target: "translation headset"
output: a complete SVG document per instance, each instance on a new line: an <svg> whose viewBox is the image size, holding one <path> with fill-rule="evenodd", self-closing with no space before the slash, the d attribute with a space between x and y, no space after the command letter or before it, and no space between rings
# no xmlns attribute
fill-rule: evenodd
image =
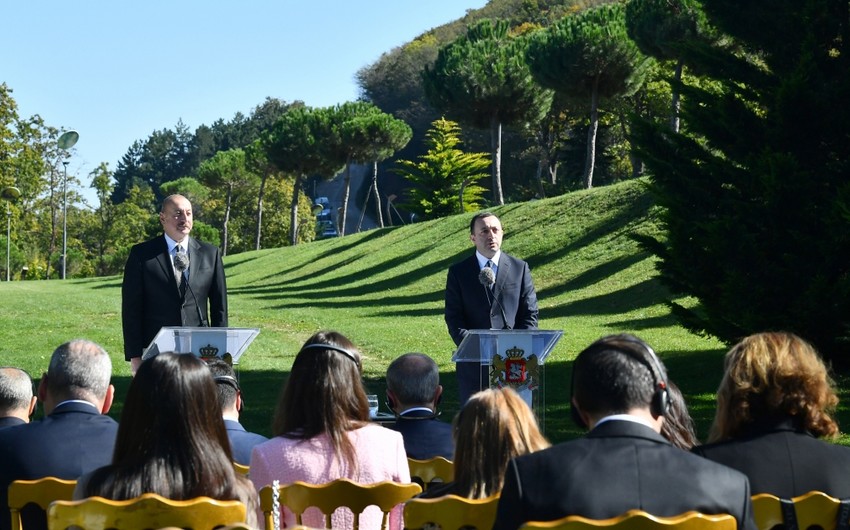
<svg viewBox="0 0 850 530"><path fill-rule="evenodd" d="M639 362L647 368L652 376L654 389L650 404L650 411L655 416L664 416L668 411L670 404L667 381L663 376L664 372L660 361L653 349L644 342L633 338L617 336L607 339L601 339L589 347L583 354L590 355L604 351L613 351L627 356ZM572 419L577 426L585 429L589 427L579 413L573 402L576 369L574 366L571 379L570 402L570 411Z"/></svg>
<svg viewBox="0 0 850 530"><path fill-rule="evenodd" d="M321 349L330 350L341 353L344 355L356 364L359 369L360 365L360 362L354 354L350 351L346 349L332 344L324 343L312 343L314 344L309 344L302 347L302 350L311 349Z"/></svg>
<svg viewBox="0 0 850 530"><path fill-rule="evenodd" d="M216 384L221 384L233 387L237 393L241 395L241 390L238 383L237 379L235 377L228 375L220 375L212 377ZM242 398L238 402L239 405L236 411L240 412L244 406L244 398Z"/></svg>

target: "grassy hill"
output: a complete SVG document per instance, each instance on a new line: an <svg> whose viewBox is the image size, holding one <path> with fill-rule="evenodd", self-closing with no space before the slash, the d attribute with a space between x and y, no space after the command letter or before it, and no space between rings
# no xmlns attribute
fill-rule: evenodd
<svg viewBox="0 0 850 530"><path fill-rule="evenodd" d="M373 393L383 394L383 372L390 361L402 352L419 351L433 356L440 364L445 392L442 417L450 421L457 409L457 392L451 355L454 346L446 331L442 310L447 266L473 252L468 230L469 214L420 223L383 229L292 247L239 254L226 258L231 326L258 327L262 331L240 363L241 380L246 399L243 421L249 429L268 433L274 403L299 345L317 329L336 329L351 338L363 351L366 384ZM634 332L653 345L688 398L702 438L713 414L713 393L720 379L723 344L695 336L678 326L663 303L671 297L656 277L653 258L639 249L630 234L657 232L653 205L642 180L492 209L501 218L505 233L503 250L529 261L539 297L541 328L565 330L563 337L546 365L546 433L556 442L578 434L568 421L569 361L584 347L602 335L618 332ZM65 340L84 336L103 344L114 358L117 402L112 413L117 418L130 373L123 359L120 320L120 276L98 279L0 283L0 364L21 366L37 377L45 371L52 349Z"/></svg>

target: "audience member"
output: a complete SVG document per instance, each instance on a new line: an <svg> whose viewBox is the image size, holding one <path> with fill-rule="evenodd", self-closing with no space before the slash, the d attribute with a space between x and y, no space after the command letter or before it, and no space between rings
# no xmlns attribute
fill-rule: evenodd
<svg viewBox="0 0 850 530"><path fill-rule="evenodd" d="M386 373L387 389L387 401L397 418L396 422L388 427L401 433L404 439L404 445L408 458L424 460L439 456L452 460L454 449L451 425L438 420L437 406L440 400L443 388L439 383L438 367L435 361L423 353L406 353L393 361L389 366Z"/></svg>
<svg viewBox="0 0 850 530"><path fill-rule="evenodd" d="M551 446L540 432L533 413L528 405L513 389L507 387L500 389L488 389L474 394L465 404L456 418L455 427L456 447L454 465L454 481L441 486L432 486L420 497L437 497L449 494L475 499L485 498L500 493L508 463L512 458L546 448Z"/></svg>
<svg viewBox="0 0 850 530"><path fill-rule="evenodd" d="M0 430L0 454L2 458L0 471L0 529L8 529L10 524L8 508L8 487L14 480L35 479L50 476L66 479L76 479L83 474L108 463L113 452L118 424L106 415L112 403L114 389L110 383L112 365L108 353L95 343L85 340L74 340L58 347L52 354L47 373L42 377L38 390L38 397L43 404L46 417L39 421ZM34 505L22 511L23 526L29 530L46 529L45 513Z"/></svg>
<svg viewBox="0 0 850 530"><path fill-rule="evenodd" d="M573 364L572 406L574 418L578 424L590 428L587 436L513 459L508 466L498 508L494 530L515 530L525 522L554 520L571 514L598 519L615 517L633 509L641 509L657 516L673 516L692 510L710 514L731 514L736 518L738 529L755 530L748 481L744 475L730 468L716 464L674 447L659 434L668 407L666 372L661 362L647 344L632 335L614 335L600 339L581 352Z"/></svg>
<svg viewBox="0 0 850 530"><path fill-rule="evenodd" d="M122 413L112 463L96 470L80 479L74 497L99 496L116 500L125 500L150 492L175 500L184 500L202 496L223 500L240 500L248 507L248 524L256 526L255 511L258 505L256 494L249 480L235 472L226 431L216 399L217 391L209 370L201 360L191 355L164 353L142 362L130 385Z"/></svg>
<svg viewBox="0 0 850 530"><path fill-rule="evenodd" d="M668 379L667 384L669 407L664 416L664 421L661 428L661 435L671 442L671 444L685 450L689 450L697 444L697 440L694 422L689 413L686 401L678 386Z"/></svg>
<svg viewBox="0 0 850 530"><path fill-rule="evenodd" d="M709 437L710 444L693 448L696 453L741 471L748 476L754 494L769 493L784 498L791 498L815 490L840 498L850 497L850 448L829 443L817 438L834 438L839 432L838 426L831 415L839 401L826 367L812 346L798 336L783 331L753 334L734 345L725 357L725 371L717 393L717 409Z"/></svg>
<svg viewBox="0 0 850 530"><path fill-rule="evenodd" d="M404 483L410 483L409 469L401 434L369 422L369 408L361 378L361 356L353 344L342 334L332 331L320 331L308 339L297 354L279 400L273 423L274 438L253 448L251 462L251 479L258 490L278 479L282 485L298 480L319 485L342 477L361 483L370 483L388 480ZM361 526L364 530L380 528L382 513L374 506L366 509L361 519ZM332 517L332 527L336 529L353 529L353 516L348 510L338 510ZM324 521L317 509L309 508L302 519L305 526L324 527ZM402 525L401 511L398 507L390 513L390 529L400 529ZM288 526L294 525L294 515L283 507L282 520Z"/></svg>
<svg viewBox="0 0 850 530"><path fill-rule="evenodd" d="M230 443L234 461L243 465L249 465L251 453L254 446L268 440L265 436L247 431L239 422L239 416L243 406L242 392L231 365L220 359L211 359L206 362L211 371L218 390L218 399Z"/></svg>
<svg viewBox="0 0 850 530"><path fill-rule="evenodd" d="M32 381L29 375L23 370L12 367L0 367L0 429L7 427L28 423L36 407L37 399L34 395Z"/></svg>

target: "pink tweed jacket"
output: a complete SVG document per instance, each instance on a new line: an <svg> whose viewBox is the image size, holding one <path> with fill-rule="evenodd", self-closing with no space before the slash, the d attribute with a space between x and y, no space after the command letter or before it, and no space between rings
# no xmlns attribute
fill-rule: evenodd
<svg viewBox="0 0 850 530"><path fill-rule="evenodd" d="M357 466L354 470L334 457L328 437L323 434L307 440L290 439L278 436L253 448L250 465L250 477L258 491L276 479L282 485L296 481L321 484L340 478L347 478L360 483L372 483L388 480L404 483L410 483L409 468L401 434L377 425L368 425L348 433L357 455ZM380 530L381 513L378 507L368 507L362 516L360 528L364 530ZM338 510L332 517L332 528L337 529L353 529L353 515L347 510ZM324 527L324 522L319 510L311 508L304 514L303 525L320 528ZM397 506L390 514L390 530L401 530L403 525L401 506ZM281 527L291 527L295 525L294 515L282 507Z"/></svg>

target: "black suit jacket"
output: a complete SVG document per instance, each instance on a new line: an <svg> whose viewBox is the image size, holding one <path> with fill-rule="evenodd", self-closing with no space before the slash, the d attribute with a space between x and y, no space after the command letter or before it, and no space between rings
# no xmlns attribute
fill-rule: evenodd
<svg viewBox="0 0 850 530"><path fill-rule="evenodd" d="M600 424L583 438L557 445L545 450L519 457L511 461L506 472L504 487L500 498L494 530L516 530L523 522L553 520L569 515L578 515L598 519L615 517L631 509L641 509L658 516L673 516L692 510L710 514L732 514L737 520L739 529L755 530L748 482L744 475L730 468L710 462L675 447L650 428L633 422L612 420Z"/></svg>
<svg viewBox="0 0 850 530"><path fill-rule="evenodd" d="M396 422L386 426L402 434L406 453L408 457L420 460L426 460L438 456L453 460L454 447L452 427L450 424L440 421L430 413L423 410L416 410L404 413L398 417Z"/></svg>
<svg viewBox="0 0 850 530"><path fill-rule="evenodd" d="M231 446L232 456L234 461L242 465L250 465L251 452L254 446L269 440L265 436L247 431L238 421L225 419L224 422Z"/></svg>
<svg viewBox="0 0 850 530"><path fill-rule="evenodd" d="M92 405L76 402L65 402L55 408L50 415L39 421L0 430L0 454L2 458L0 465L0 530L10 529L10 517L8 507L8 487L14 480L33 479L50 476L66 479L76 479L83 474L110 463L112 458L118 425L112 418L98 413ZM22 513L24 529L33 530L46 528L44 512L40 510L26 510Z"/></svg>
<svg viewBox="0 0 850 530"><path fill-rule="evenodd" d="M174 271L164 235L133 246L125 266L122 290L122 316L125 360L138 357L163 326L203 326L198 316L198 306L205 322L212 327L227 327L227 294L225 276L220 251L215 246L190 238L188 252L190 260L189 271L189 287L182 296L176 282Z"/></svg>
<svg viewBox="0 0 850 530"><path fill-rule="evenodd" d="M26 422L22 419L15 417L9 416L0 418L0 429L8 427L16 426L25 424Z"/></svg>
<svg viewBox="0 0 850 530"><path fill-rule="evenodd" d="M791 498L812 491L821 491L837 498L850 498L850 448L833 444L820 440L801 430L795 429L793 421L789 418L771 423L755 426L739 439L694 447L692 451L713 461L735 468L748 476L753 494L768 493L784 498Z"/></svg>
<svg viewBox="0 0 850 530"><path fill-rule="evenodd" d="M488 299L487 289L479 282L480 270L476 255L472 256L452 265L448 271L445 295L445 320L450 334L456 345L460 343L470 329L504 329L504 323L499 304ZM524 261L502 252L492 296L500 302L505 314L508 326L512 329L537 329L538 315L537 299L528 264Z"/></svg>

